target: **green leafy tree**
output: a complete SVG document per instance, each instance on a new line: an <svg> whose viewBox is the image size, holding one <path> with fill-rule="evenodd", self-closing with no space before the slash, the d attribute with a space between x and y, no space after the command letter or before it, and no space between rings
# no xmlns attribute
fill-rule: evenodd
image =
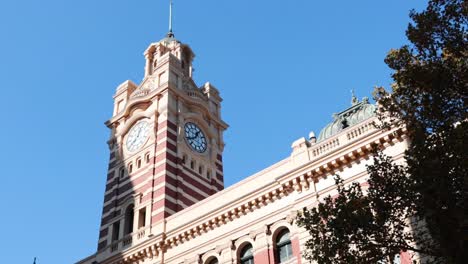
<svg viewBox="0 0 468 264"><path fill-rule="evenodd" d="M411 44L389 52L384 62L394 71L392 76L394 80L391 93L381 87L375 88L374 97L379 103L378 117L382 122L381 128L385 129L391 126L406 126L410 143L405 155L406 166L397 165L377 149L373 158L374 163L367 168L369 174L368 189L364 192L356 182L347 187L337 176L338 198L328 197L315 208L303 211L298 218L298 223L310 232L311 238L307 244L306 258L322 263L391 263L393 256L402 251L411 251L420 253L426 263L467 263L468 217L467 213L468 173L468 107L468 2L460 0L431 0L423 12L410 11L412 21L405 32Z"/></svg>

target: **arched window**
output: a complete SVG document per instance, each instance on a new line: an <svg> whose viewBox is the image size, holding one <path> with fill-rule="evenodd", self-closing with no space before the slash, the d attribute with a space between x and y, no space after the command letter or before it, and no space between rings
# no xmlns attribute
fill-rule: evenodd
<svg viewBox="0 0 468 264"><path fill-rule="evenodd" d="M240 264L254 264L254 259L252 249L252 245L250 244L246 244L242 249L240 253Z"/></svg>
<svg viewBox="0 0 468 264"><path fill-rule="evenodd" d="M276 263L283 263L287 261L293 257L291 241L290 240L290 234L288 229L284 229L277 235L276 240L276 255L277 259Z"/></svg>
<svg viewBox="0 0 468 264"><path fill-rule="evenodd" d="M212 258L210 258L207 262L207 264L219 264L218 259L214 257Z"/></svg>
<svg viewBox="0 0 468 264"><path fill-rule="evenodd" d="M134 206L133 204L128 206L125 212L125 218L124 235L125 235L129 234L133 232L134 214Z"/></svg>
<svg viewBox="0 0 468 264"><path fill-rule="evenodd" d="M122 178L125 176L125 168L123 167L121 167L119 171L119 177Z"/></svg>

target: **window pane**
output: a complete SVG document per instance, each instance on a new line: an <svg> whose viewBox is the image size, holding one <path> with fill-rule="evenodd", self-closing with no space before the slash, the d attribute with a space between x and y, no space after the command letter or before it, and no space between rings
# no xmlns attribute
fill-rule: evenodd
<svg viewBox="0 0 468 264"><path fill-rule="evenodd" d="M244 246L242 250L240 256L241 254L241 258L244 258L252 256L252 247L249 243L248 245Z"/></svg>
<svg viewBox="0 0 468 264"><path fill-rule="evenodd" d="M289 236L289 232L290 231L286 230L284 231L283 231L278 235L277 244L280 244L290 241Z"/></svg>
<svg viewBox="0 0 468 264"><path fill-rule="evenodd" d="M254 264L254 260L253 256L249 256L251 257L243 258L241 260L241 264Z"/></svg>
<svg viewBox="0 0 468 264"><path fill-rule="evenodd" d="M252 251L252 246L253 245L249 244L245 246L241 249L240 258L241 264L254 264L253 256Z"/></svg>
<svg viewBox="0 0 468 264"><path fill-rule="evenodd" d="M284 262L288 260L292 257L292 248L290 243L289 243L282 246L278 247L278 251L279 261L280 263Z"/></svg>

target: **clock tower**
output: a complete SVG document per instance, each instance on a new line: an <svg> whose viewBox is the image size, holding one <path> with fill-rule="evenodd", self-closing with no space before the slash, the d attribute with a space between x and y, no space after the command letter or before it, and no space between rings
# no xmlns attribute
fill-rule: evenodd
<svg viewBox="0 0 468 264"><path fill-rule="evenodd" d="M114 254L144 241L149 234L156 233L150 228L157 228L166 218L223 189L223 171L222 154L224 146L223 133L228 126L221 118L221 98L217 89L208 82L200 87L196 85L192 77L193 71L192 62L195 55L189 46L178 41L170 30L167 36L158 42L150 44L144 53L146 62L144 76L140 85L128 80L118 86L114 96L114 108L112 118L105 123L112 132L109 140L110 156L98 246L98 255Z"/></svg>

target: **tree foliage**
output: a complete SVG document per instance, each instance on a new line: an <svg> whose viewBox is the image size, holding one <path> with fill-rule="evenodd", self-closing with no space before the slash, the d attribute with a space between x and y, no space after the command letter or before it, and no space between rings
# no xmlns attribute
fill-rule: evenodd
<svg viewBox="0 0 468 264"><path fill-rule="evenodd" d="M375 88L374 95L379 104L379 119L383 122L382 130L391 126L406 126L410 144L405 154L406 166L398 165L377 150L373 158L374 163L367 168L369 175L369 186L365 194L357 182L345 187L341 179L337 177L338 197L334 199L328 197L314 209L306 210L298 217L298 223L310 232L311 238L307 244L307 258L322 263L376 263L381 260L391 263L391 257L402 251L418 252L427 263L463 263L468 259L467 234L468 153L468 107L468 2L460 0L431 0L422 12L410 11L411 22L406 32L410 44L389 52L385 61L393 71L394 82L391 93L381 87Z"/></svg>

